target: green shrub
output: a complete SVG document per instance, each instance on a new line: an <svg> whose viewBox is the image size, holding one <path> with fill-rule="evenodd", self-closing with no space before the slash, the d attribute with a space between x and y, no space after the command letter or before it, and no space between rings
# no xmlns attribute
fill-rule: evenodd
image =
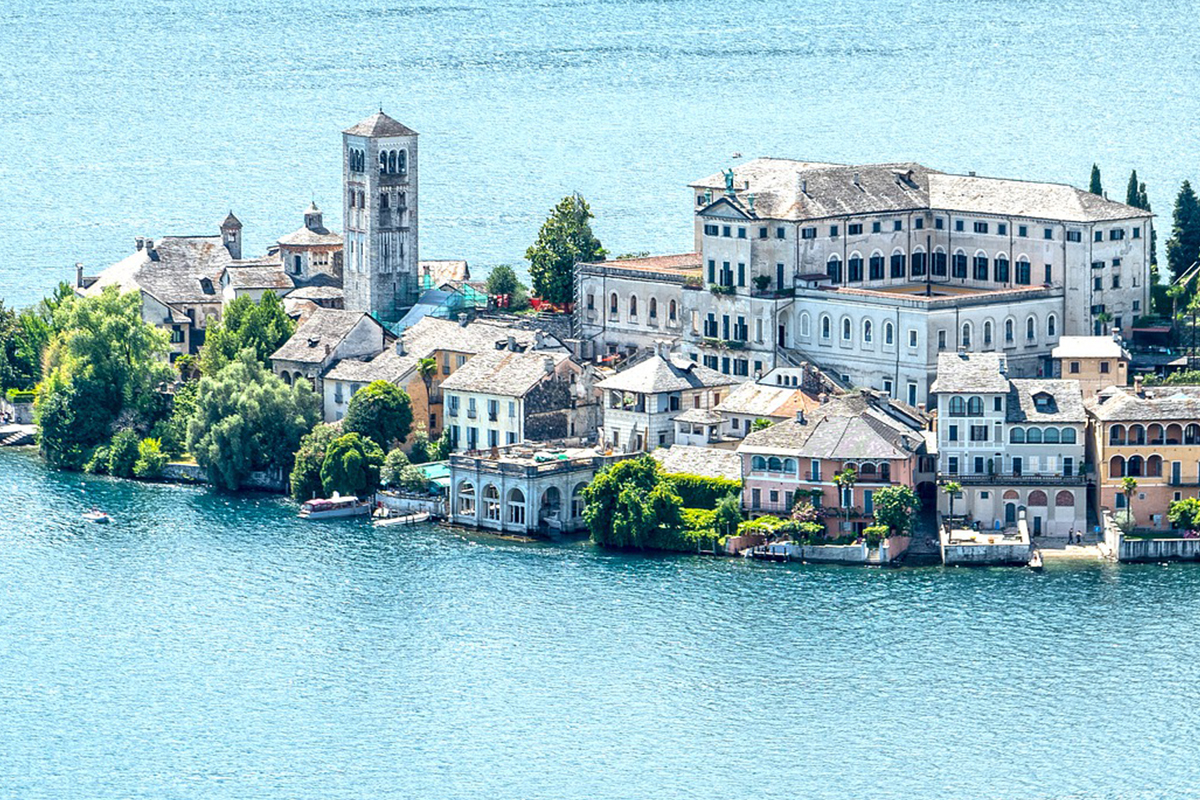
<svg viewBox="0 0 1200 800"><path fill-rule="evenodd" d="M680 473L672 473L665 476L671 483L675 493L679 495L685 508L706 509L715 509L720 501L728 495L741 492L741 482L732 480Z"/></svg>
<svg viewBox="0 0 1200 800"><path fill-rule="evenodd" d="M703 531L715 536L716 524L716 511L708 509L682 508L681 513L684 530L695 533Z"/></svg>
<svg viewBox="0 0 1200 800"><path fill-rule="evenodd" d="M137 459L133 466L133 473L136 477L144 479L155 479L160 477L168 461L168 454L162 450L160 439L154 438L145 438L138 444L137 453Z"/></svg>
<svg viewBox="0 0 1200 800"><path fill-rule="evenodd" d="M108 463L110 456L109 447L102 445L95 447L88 459L85 463L83 468L85 472L93 474L106 474L108 470Z"/></svg>
<svg viewBox="0 0 1200 800"><path fill-rule="evenodd" d="M884 525L874 525L864 528L864 536L869 547L878 547L881 543L883 539L887 537L889 530L888 526Z"/></svg>
<svg viewBox="0 0 1200 800"><path fill-rule="evenodd" d="M108 470L109 474L117 477L128 478L133 476L134 465L138 458L139 439L136 433L131 429L126 429L117 433L113 438L109 447Z"/></svg>
<svg viewBox="0 0 1200 800"><path fill-rule="evenodd" d="M36 392L29 390L16 390L10 389L7 393L8 401L14 404L22 404L33 403L36 398Z"/></svg>

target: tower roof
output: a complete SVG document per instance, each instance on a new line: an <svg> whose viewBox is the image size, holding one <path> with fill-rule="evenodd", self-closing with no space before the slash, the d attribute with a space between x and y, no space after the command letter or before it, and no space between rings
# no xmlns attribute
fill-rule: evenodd
<svg viewBox="0 0 1200 800"><path fill-rule="evenodd" d="M321 214L320 209L316 205L314 200L310 202L309 207L305 210L304 214Z"/></svg>
<svg viewBox="0 0 1200 800"><path fill-rule="evenodd" d="M415 131L400 123L380 110L376 113L345 130L345 134L369 137L400 136L409 136L418 135Z"/></svg>
<svg viewBox="0 0 1200 800"><path fill-rule="evenodd" d="M221 225L221 229L234 228L239 229L243 227L242 223L238 219L231 210Z"/></svg>

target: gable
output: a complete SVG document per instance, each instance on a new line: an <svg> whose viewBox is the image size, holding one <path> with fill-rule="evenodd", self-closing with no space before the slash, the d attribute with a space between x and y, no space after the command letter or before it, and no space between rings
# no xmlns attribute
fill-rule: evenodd
<svg viewBox="0 0 1200 800"><path fill-rule="evenodd" d="M721 198L710 205L700 210L700 216L713 217L727 219L736 219L743 220L750 219L750 217L726 198Z"/></svg>

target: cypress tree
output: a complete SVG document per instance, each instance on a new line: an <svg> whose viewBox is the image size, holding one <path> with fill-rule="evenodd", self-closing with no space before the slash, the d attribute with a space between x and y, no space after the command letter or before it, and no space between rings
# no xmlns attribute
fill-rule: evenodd
<svg viewBox="0 0 1200 800"><path fill-rule="evenodd" d="M1127 193L1125 203L1128 205L1139 208L1145 208L1140 204L1141 198L1137 173L1135 168L1131 173L1127 186Z"/></svg>
<svg viewBox="0 0 1200 800"><path fill-rule="evenodd" d="M1173 216L1172 234L1166 245L1168 264L1173 276L1177 279L1183 275L1200 256L1200 203L1189 181L1184 180L1176 200Z"/></svg>
<svg viewBox="0 0 1200 800"><path fill-rule="evenodd" d="M1157 232L1152 220L1150 226L1150 263L1155 279L1155 283L1157 280L1157 269L1158 265L1156 248ZM1152 211L1151 205L1147 193L1146 185L1143 181L1139 186L1138 201L1137 207L1147 211Z"/></svg>
<svg viewBox="0 0 1200 800"><path fill-rule="evenodd" d="M1097 164L1094 163L1092 167L1089 189L1090 192L1097 195L1103 195L1100 170Z"/></svg>

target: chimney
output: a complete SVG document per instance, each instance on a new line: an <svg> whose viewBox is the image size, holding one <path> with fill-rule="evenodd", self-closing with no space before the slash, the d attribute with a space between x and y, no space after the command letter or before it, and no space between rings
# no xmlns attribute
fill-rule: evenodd
<svg viewBox="0 0 1200 800"><path fill-rule="evenodd" d="M803 408L798 408L796 411L795 418L796 422L802 425L806 423L805 414Z"/></svg>
<svg viewBox="0 0 1200 800"><path fill-rule="evenodd" d="M539 329L534 334L534 340L532 349L537 350L543 349L544 345L545 335L543 331Z"/></svg>
<svg viewBox="0 0 1200 800"><path fill-rule="evenodd" d="M144 249L152 261L153 260L158 261L154 240L148 237L144 241Z"/></svg>
<svg viewBox="0 0 1200 800"><path fill-rule="evenodd" d="M976 177L976 171L972 170L968 172L969 177Z"/></svg>
<svg viewBox="0 0 1200 800"><path fill-rule="evenodd" d="M135 238L135 243L136 251L140 252L143 248L145 242L144 237L139 236Z"/></svg>
<svg viewBox="0 0 1200 800"><path fill-rule="evenodd" d="M918 403L917 405L917 409L920 413L924 414L926 409L926 404L924 403Z"/></svg>
<svg viewBox="0 0 1200 800"><path fill-rule="evenodd" d="M755 194L752 193L747 195L749 210L753 213L756 198Z"/></svg>
<svg viewBox="0 0 1200 800"><path fill-rule="evenodd" d="M855 172L853 178L854 185L861 188L861 176L859 172Z"/></svg>
<svg viewBox="0 0 1200 800"><path fill-rule="evenodd" d="M460 326L464 328L468 326L469 322L469 316L465 313L460 313L458 316L458 322Z"/></svg>
<svg viewBox="0 0 1200 800"><path fill-rule="evenodd" d="M959 345L957 349L957 353L960 359L967 360L968 356L967 355L965 346Z"/></svg>
<svg viewBox="0 0 1200 800"><path fill-rule="evenodd" d="M76 288L83 288L83 265L80 261L75 264L76 278Z"/></svg>
<svg viewBox="0 0 1200 800"><path fill-rule="evenodd" d="M829 402L829 395L823 392L818 395L818 400L821 404L825 404Z"/></svg>
<svg viewBox="0 0 1200 800"><path fill-rule="evenodd" d="M808 195L807 180L802 178L801 183L801 193L807 196Z"/></svg>
<svg viewBox="0 0 1200 800"><path fill-rule="evenodd" d="M506 350L507 349L512 352L520 352L519 347L516 340L514 336L510 335L507 338Z"/></svg>
<svg viewBox="0 0 1200 800"><path fill-rule="evenodd" d="M401 356L406 355L405 347L403 337L397 339L394 346L396 355Z"/></svg>
<svg viewBox="0 0 1200 800"><path fill-rule="evenodd" d="M670 341L660 339L654 341L654 350L655 354L664 358L668 358L670 351Z"/></svg>
<svg viewBox="0 0 1200 800"><path fill-rule="evenodd" d="M556 364L555 359L549 356L546 356L543 361L544 370L546 374L553 374L555 370Z"/></svg>
<svg viewBox="0 0 1200 800"><path fill-rule="evenodd" d="M1143 383L1143 379L1141 375L1134 376L1134 393L1140 398L1144 398L1145 395Z"/></svg>

